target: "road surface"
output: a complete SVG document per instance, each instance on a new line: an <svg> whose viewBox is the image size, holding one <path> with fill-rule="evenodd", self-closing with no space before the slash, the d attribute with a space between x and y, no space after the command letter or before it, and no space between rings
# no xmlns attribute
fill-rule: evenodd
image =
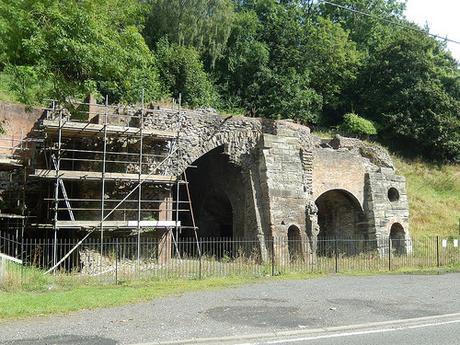
<svg viewBox="0 0 460 345"><path fill-rule="evenodd" d="M460 286L460 274L437 275L332 276L316 279L264 282L233 288L211 291L194 292L121 307L78 312L63 316L42 317L0 323L0 344L16 345L61 344L71 345L88 344L108 345L123 344L165 344L169 343L218 344L386 344L460 344L460 300L458 290Z"/></svg>

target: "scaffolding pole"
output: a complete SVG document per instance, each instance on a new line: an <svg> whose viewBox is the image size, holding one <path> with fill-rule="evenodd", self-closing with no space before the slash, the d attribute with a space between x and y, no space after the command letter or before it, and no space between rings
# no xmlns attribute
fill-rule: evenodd
<svg viewBox="0 0 460 345"><path fill-rule="evenodd" d="M177 179L176 184L176 210L175 214L176 224L175 230L176 234L176 239L178 239L179 235L179 228L178 224L179 218L179 210L180 190L180 186L179 179ZM178 115L179 124L178 128L176 141L176 145L179 145L180 136L180 132L182 123L181 118L181 99L182 101L181 93L179 93L178 105L179 117ZM180 155L178 158L179 162L180 160ZM180 258L179 252L176 254L178 254Z"/></svg>
<svg viewBox="0 0 460 345"><path fill-rule="evenodd" d="M58 232L57 223L58 219L59 199L59 175L61 156L62 134L62 127L63 123L62 115L62 111L59 111L59 120L58 139L57 156L56 165L55 184L54 199L55 197L54 204L54 221L53 228L54 232L53 245L53 265L57 265L57 230ZM55 111L56 106L53 100L53 111Z"/></svg>
<svg viewBox="0 0 460 345"><path fill-rule="evenodd" d="M120 200L115 207L110 210L105 216L103 220L100 222L99 226L115 212L143 183L147 181L148 176L152 175L155 171L161 167L167 160L171 158L174 153L179 149L176 146L162 161L158 163L154 169L145 177L143 177L141 181L126 194L124 198ZM92 230L87 233L76 245L65 254L63 258L62 258L47 271L46 270L45 274L52 272L73 253L91 234L95 231L98 226L95 226Z"/></svg>
<svg viewBox="0 0 460 345"><path fill-rule="evenodd" d="M142 186L141 182L142 176L143 151L143 144L144 110L144 89L142 89L142 93L141 102L142 106L141 111L140 121L139 125L140 129L139 155L138 182L139 186L138 191L138 203L137 226L137 260L138 270L140 270L140 261L141 239L141 227L140 223L141 219L142 195Z"/></svg>
<svg viewBox="0 0 460 345"><path fill-rule="evenodd" d="M103 147L102 169L102 173L101 198L101 218L100 229L101 233L100 236L101 246L100 251L101 257L100 268L102 273L102 262L104 242L104 227L103 225L105 213L105 183L106 165L107 143L107 135L108 113L108 95L106 95L105 100L104 126Z"/></svg>

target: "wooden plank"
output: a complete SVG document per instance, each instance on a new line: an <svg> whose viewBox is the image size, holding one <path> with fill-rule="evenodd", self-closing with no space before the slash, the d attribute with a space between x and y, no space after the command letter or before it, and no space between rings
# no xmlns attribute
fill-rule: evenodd
<svg viewBox="0 0 460 345"><path fill-rule="evenodd" d="M95 221L88 220L76 221L69 221L57 221L56 226L59 228L96 228L100 227L100 221L95 220ZM103 228L137 228L137 220L133 221L103 221ZM164 228L180 226L181 222L169 221L140 221L140 227L160 227Z"/></svg>
<svg viewBox="0 0 460 345"><path fill-rule="evenodd" d="M59 170L59 178L65 180L102 180L102 172L86 171ZM172 183L176 181L176 177L174 176L156 175L142 174L140 179L149 182L168 183ZM139 177L138 174L121 173L105 172L105 180L129 180L138 181ZM56 179L56 170L36 169L35 170L34 174L29 176L51 179Z"/></svg>
<svg viewBox="0 0 460 345"><path fill-rule="evenodd" d="M67 121L62 126L62 132L63 136L71 137L72 136L91 136L98 135L103 136L104 124L99 124L87 123L81 122ZM127 126L107 125L107 135L120 135L133 136L140 135L140 128ZM158 138L170 139L176 137L178 134L172 131L167 131L151 129L143 129L143 136L150 136ZM42 124L47 131L52 134L57 134L59 127L59 121L55 120L43 120Z"/></svg>

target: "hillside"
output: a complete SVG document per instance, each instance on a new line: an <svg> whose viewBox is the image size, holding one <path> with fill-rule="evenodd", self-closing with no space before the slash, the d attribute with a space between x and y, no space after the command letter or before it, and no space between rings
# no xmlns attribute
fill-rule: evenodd
<svg viewBox="0 0 460 345"><path fill-rule="evenodd" d="M410 218L411 233L413 236L442 235L446 235L451 236L459 234L460 205L460 165L437 165L415 161L408 161L393 157L399 173L407 178L407 187L409 196Z"/></svg>

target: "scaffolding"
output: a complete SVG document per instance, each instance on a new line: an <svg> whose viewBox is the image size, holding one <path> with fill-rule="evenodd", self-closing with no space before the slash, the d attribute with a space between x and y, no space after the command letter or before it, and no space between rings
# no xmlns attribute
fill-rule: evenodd
<svg viewBox="0 0 460 345"><path fill-rule="evenodd" d="M27 154L29 151L29 146L33 139L25 138L22 129L20 136L4 136L0 138L0 175L3 182L1 187L2 193L0 212L0 230L6 231L6 234L12 236L14 245L7 253L13 255L17 258L22 257L22 250L19 241L23 239L26 222L25 194L27 177L27 168L24 162L27 161ZM5 248L0 248L1 255ZM14 191L14 198L12 195Z"/></svg>
<svg viewBox="0 0 460 345"><path fill-rule="evenodd" d="M199 250L197 231L185 172L180 176L172 176L168 172L174 164L180 138L181 120L180 99L178 103L179 120L176 131L158 130L145 127L145 111L143 99L140 107L124 107L109 105L107 96L103 105L91 101L84 103L75 103L70 107L64 107L53 101L51 108L47 109L40 129L43 139L41 150L43 159L28 176L48 184L50 193L44 200L48 205L48 221L38 225L40 228L52 228L54 241L52 267L48 272L55 271L59 265L91 235L99 232L101 257L104 253L104 238L112 233L121 231L137 236L137 261L140 262L140 251L141 234L158 231L177 249L177 239L183 228L193 229ZM84 231L85 235L65 256L58 257L56 245L60 231ZM183 225L180 220L182 212L189 212L192 225ZM180 193L181 185L185 185L186 193Z"/></svg>

